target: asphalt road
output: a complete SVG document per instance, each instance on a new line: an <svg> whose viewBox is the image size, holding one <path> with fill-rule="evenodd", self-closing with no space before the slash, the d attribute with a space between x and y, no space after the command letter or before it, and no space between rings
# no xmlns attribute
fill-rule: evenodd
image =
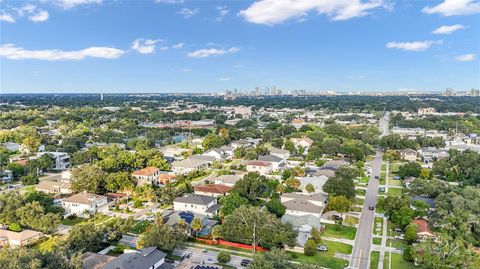
<svg viewBox="0 0 480 269"><path fill-rule="evenodd" d="M375 205L377 200L379 183L379 179L375 179L375 176L380 177L380 173L382 161L382 151L378 150L376 153L375 159L373 160L371 177L369 181L365 197L365 201L362 210L362 212L358 227L352 256L349 268L368 269L369 267L369 258L371 246L372 234L374 222L375 210L369 210L369 205Z"/></svg>

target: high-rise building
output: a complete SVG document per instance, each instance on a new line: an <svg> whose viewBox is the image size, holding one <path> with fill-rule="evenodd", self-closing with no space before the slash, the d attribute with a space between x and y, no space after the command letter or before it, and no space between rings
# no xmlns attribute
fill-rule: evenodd
<svg viewBox="0 0 480 269"><path fill-rule="evenodd" d="M259 96L260 94L261 96L261 91L260 87L257 86L255 89L255 95Z"/></svg>
<svg viewBox="0 0 480 269"><path fill-rule="evenodd" d="M470 91L470 96L475 97L479 97L480 95L480 91L479 89L475 89L473 87Z"/></svg>
<svg viewBox="0 0 480 269"><path fill-rule="evenodd" d="M455 91L451 88L447 88L444 93L445 96L453 96L455 95Z"/></svg>

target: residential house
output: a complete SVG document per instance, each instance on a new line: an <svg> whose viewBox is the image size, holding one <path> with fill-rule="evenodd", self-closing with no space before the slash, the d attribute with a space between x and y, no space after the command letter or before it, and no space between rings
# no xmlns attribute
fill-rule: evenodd
<svg viewBox="0 0 480 269"><path fill-rule="evenodd" d="M39 183L35 185L35 189L40 192L48 193L53 194L72 194L71 185L69 182L59 181L54 181L44 180L39 182Z"/></svg>
<svg viewBox="0 0 480 269"><path fill-rule="evenodd" d="M45 154L50 154L54 159L54 165L53 169L56 170L66 170L70 168L71 166L70 160L70 156L68 153L64 152L39 152L41 153L37 153L37 157L39 157Z"/></svg>
<svg viewBox="0 0 480 269"><path fill-rule="evenodd" d="M147 184L150 185L155 184L153 185L158 185L158 180L160 173L160 169L157 168L152 166L151 166L132 172L131 174L136 180L137 178L137 184L139 185L143 185Z"/></svg>
<svg viewBox="0 0 480 269"><path fill-rule="evenodd" d="M287 150L277 148L273 147L268 150L270 150L270 154L286 160L287 159L290 157L290 152Z"/></svg>
<svg viewBox="0 0 480 269"><path fill-rule="evenodd" d="M320 168L322 170L331 170L335 171L339 168L343 166L349 166L350 164L350 163L344 160L338 159L336 160L330 160L324 163Z"/></svg>
<svg viewBox="0 0 480 269"><path fill-rule="evenodd" d="M90 252L86 252L86 253L82 255L81 260L82 258L82 269L99 269L112 260L116 258L115 256L106 255L98 254Z"/></svg>
<svg viewBox="0 0 480 269"><path fill-rule="evenodd" d="M305 154L312 145L313 144L313 140L307 137L303 137L301 138L292 138L290 139L291 141L297 149L300 148L300 147L305 149Z"/></svg>
<svg viewBox="0 0 480 269"><path fill-rule="evenodd" d="M241 114L242 118L247 119L251 118L252 112L251 107L241 106L237 106L239 107L235 107L234 110L235 115L239 114L240 116Z"/></svg>
<svg viewBox="0 0 480 269"><path fill-rule="evenodd" d="M171 264L166 262L165 258L167 254L159 250L155 247L148 247L138 250L125 250L125 252L119 256L109 261L99 269L172 269L175 267Z"/></svg>
<svg viewBox="0 0 480 269"><path fill-rule="evenodd" d="M429 227L429 224L427 220L425 219L419 218L421 219L417 219L413 220L413 222L417 227L417 236L421 242L427 239L428 238L436 238L436 236L431 230Z"/></svg>
<svg viewBox="0 0 480 269"><path fill-rule="evenodd" d="M321 215L325 206L325 202L327 199L327 195L323 193L319 192L314 194L290 193L284 193L280 198L282 204L286 207L286 211L285 215L301 216L308 215L312 215L321 218Z"/></svg>
<svg viewBox="0 0 480 269"><path fill-rule="evenodd" d="M184 211L196 213L204 215L211 217L217 213L220 206L217 202L217 198L211 196L192 194L186 194L182 197L178 197L173 201L175 211Z"/></svg>
<svg viewBox="0 0 480 269"><path fill-rule="evenodd" d="M8 230L0 229L0 247L9 247L11 248L27 246L36 242L44 236L44 234L40 232L32 230L27 229L20 232L16 232Z"/></svg>
<svg viewBox="0 0 480 269"><path fill-rule="evenodd" d="M17 143L9 142L4 142L6 143L2 143L2 147L3 145L7 150L11 151L16 152L20 151L20 147L21 145Z"/></svg>
<svg viewBox="0 0 480 269"><path fill-rule="evenodd" d="M317 177L324 176L328 178L334 177L335 175L335 170L324 168L326 169L321 169L317 170L312 173L312 176Z"/></svg>
<svg viewBox="0 0 480 269"><path fill-rule="evenodd" d="M296 118L292 120L291 125L295 127L296 129L300 129L301 127L305 125L305 120L304 120L300 118Z"/></svg>
<svg viewBox="0 0 480 269"><path fill-rule="evenodd" d="M421 136L425 134L425 129L421 128L403 128L395 126L395 127L392 128L392 133L397 134L398 134L403 137L407 137L413 139L417 136Z"/></svg>
<svg viewBox="0 0 480 269"><path fill-rule="evenodd" d="M233 149L231 150L224 150L226 149L222 147L220 148L216 148L209 150L202 154L204 156L212 157L216 159L214 160L225 160L231 158L233 155ZM227 149L231 147L226 147Z"/></svg>
<svg viewBox="0 0 480 269"><path fill-rule="evenodd" d="M105 212L108 210L107 197L99 195L88 193L78 193L67 198L61 201L62 207L64 210L64 216L74 215L81 216L87 216L93 214L97 212Z"/></svg>
<svg viewBox="0 0 480 269"><path fill-rule="evenodd" d="M252 141L250 141L243 139L239 140L236 140L231 142L231 144L230 144L233 149L236 149L242 147L250 147L254 146L254 142Z"/></svg>
<svg viewBox="0 0 480 269"><path fill-rule="evenodd" d="M236 182L243 178L243 176L239 175L222 175L215 178L214 181L215 184L219 184L227 186L232 187L234 186Z"/></svg>
<svg viewBox="0 0 480 269"><path fill-rule="evenodd" d="M446 150L442 149L438 149L434 147L425 147L418 150L418 153L424 163L431 163L435 161L435 160L444 159L449 157L449 154Z"/></svg>
<svg viewBox="0 0 480 269"><path fill-rule="evenodd" d="M258 160L263 161L270 162L272 165L272 170L277 171L275 170L280 170L284 168L286 161L286 160L274 155L270 154L268 155L262 155L258 157Z"/></svg>
<svg viewBox="0 0 480 269"><path fill-rule="evenodd" d="M0 171L0 182L5 183L5 182L9 182L13 180L13 171L7 169L3 169L1 170Z"/></svg>
<svg viewBox="0 0 480 269"><path fill-rule="evenodd" d="M218 197L227 195L232 189L233 188L225 185L215 184L207 184L205 185L198 185L194 186L194 193L199 195L203 195L215 197Z"/></svg>
<svg viewBox="0 0 480 269"><path fill-rule="evenodd" d="M206 168L210 165L210 162L196 159L194 158L190 158L179 161L176 161L172 163L172 169L175 173L180 174L186 174L192 171L199 170Z"/></svg>
<svg viewBox="0 0 480 269"><path fill-rule="evenodd" d="M272 163L264 161L256 160L251 160L253 161L249 161L245 162L246 168L248 172L257 172L262 175L266 175L271 173L273 170Z"/></svg>
<svg viewBox="0 0 480 269"><path fill-rule="evenodd" d="M163 210L162 215L163 223L172 227L174 227L178 225L180 221L181 221L188 226L187 229L190 235L192 231L190 226L194 218L199 218L202 222L202 229L199 231L195 231L195 235L203 237L210 235L213 227L218 224L218 221L210 219L208 216L201 214L191 212L181 211Z"/></svg>
<svg viewBox="0 0 480 269"><path fill-rule="evenodd" d="M417 151L409 148L401 150L398 151L399 153L400 158L407 161L412 162L416 161L417 157Z"/></svg>
<svg viewBox="0 0 480 269"><path fill-rule="evenodd" d="M306 194L310 193L306 190L306 185L310 184L314 187L314 191L311 193L315 193L322 192L323 187L329 178L329 177L323 175L321 176L315 176L299 177L295 177L300 181L300 185L299 189L303 192L302 193Z"/></svg>

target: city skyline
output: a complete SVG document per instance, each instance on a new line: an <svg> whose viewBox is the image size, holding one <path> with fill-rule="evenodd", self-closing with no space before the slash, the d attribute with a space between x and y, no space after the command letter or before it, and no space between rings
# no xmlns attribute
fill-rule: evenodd
<svg viewBox="0 0 480 269"><path fill-rule="evenodd" d="M478 57L480 45L480 3L476 1L365 1L274 1L265 0L253 2L158 0L135 2L123 2L95 0L18 1L0 1L1 38L0 49L1 76L0 93L84 93L215 92L237 89L244 92L275 85L284 91L299 89L322 91L353 92L409 92L442 92L447 88L465 92L480 87L480 66Z"/></svg>

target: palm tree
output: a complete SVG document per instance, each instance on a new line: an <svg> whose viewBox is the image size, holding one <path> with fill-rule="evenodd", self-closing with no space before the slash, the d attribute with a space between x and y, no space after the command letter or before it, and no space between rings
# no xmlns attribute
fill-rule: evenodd
<svg viewBox="0 0 480 269"><path fill-rule="evenodd" d="M194 218L191 223L191 227L195 232L195 237L199 236L198 235L198 231L199 231L203 228L203 224L201 219L199 218Z"/></svg>

